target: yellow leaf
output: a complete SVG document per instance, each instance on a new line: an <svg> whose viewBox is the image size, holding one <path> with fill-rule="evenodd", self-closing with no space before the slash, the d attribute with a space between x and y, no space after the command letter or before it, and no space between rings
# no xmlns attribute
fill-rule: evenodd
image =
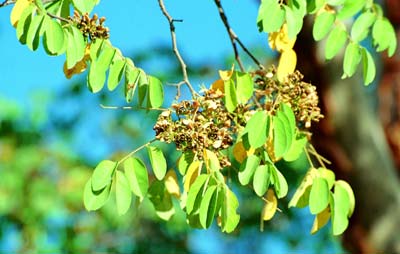
<svg viewBox="0 0 400 254"><path fill-rule="evenodd" d="M287 75L292 73L294 72L296 68L297 58L296 52L292 49L291 49L287 51L283 51L280 58L277 70L277 74L278 80L282 82L287 76Z"/></svg>
<svg viewBox="0 0 400 254"><path fill-rule="evenodd" d="M262 216L263 220L267 221L273 218L274 214L276 213L277 207L277 199L275 193L273 189L269 189L266 195L266 201L267 201L264 206L262 212Z"/></svg>
<svg viewBox="0 0 400 254"><path fill-rule="evenodd" d="M171 169L166 173L165 180L165 186L167 191L172 195L178 198L180 198L180 189L176 173L175 172L173 169Z"/></svg>
<svg viewBox="0 0 400 254"><path fill-rule="evenodd" d="M280 52L287 51L293 48L294 45L296 41L296 38L292 39L289 39L286 22L279 31L271 33L270 34L268 38L269 45L271 49L275 50L275 49Z"/></svg>
<svg viewBox="0 0 400 254"><path fill-rule="evenodd" d="M326 225L329 220L331 213L330 215L330 210L329 205L328 207L316 216L311 230L311 234L314 234L319 231L322 227Z"/></svg>
<svg viewBox="0 0 400 254"><path fill-rule="evenodd" d="M224 93L224 81L221 79L216 80L211 86L211 89L215 91L219 91L218 90L222 93Z"/></svg>
<svg viewBox="0 0 400 254"><path fill-rule="evenodd" d="M79 74L85 71L87 67L87 65L86 60L87 62L90 58L90 46L88 45L85 50L85 54L83 59L75 64L72 68L68 69L67 66L66 62L64 63L63 70L65 75L67 79L69 79L74 75Z"/></svg>
<svg viewBox="0 0 400 254"><path fill-rule="evenodd" d="M16 28L18 22L24 10L30 5L30 1L28 0L17 0L12 10L10 17L10 21L13 26L14 27Z"/></svg>
<svg viewBox="0 0 400 254"><path fill-rule="evenodd" d="M223 71L224 70L219 70L219 74L221 79L223 80L221 81L226 81L230 80L233 73L234 67L234 66L233 64L231 70L227 70Z"/></svg>
<svg viewBox="0 0 400 254"><path fill-rule="evenodd" d="M202 165L200 161L196 160L195 160L189 166L184 179L184 188L185 192L188 192L191 185L195 180L199 174Z"/></svg>
<svg viewBox="0 0 400 254"><path fill-rule="evenodd" d="M233 148L233 155L237 162L242 163L245 159L247 156L247 154L244 146L242 141L241 141L237 143L236 143Z"/></svg>

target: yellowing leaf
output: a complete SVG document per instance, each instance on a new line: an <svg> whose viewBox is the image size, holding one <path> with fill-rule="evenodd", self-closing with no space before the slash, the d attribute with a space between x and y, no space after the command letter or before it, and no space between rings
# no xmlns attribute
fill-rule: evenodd
<svg viewBox="0 0 400 254"><path fill-rule="evenodd" d="M178 181L177 176L174 170L172 169L171 169L166 173L165 180L165 186L167 191L172 195L178 198L180 197L180 190Z"/></svg>
<svg viewBox="0 0 400 254"><path fill-rule="evenodd" d="M216 80L211 86L211 89L215 91L219 91L218 90L222 93L224 93L224 81L221 79Z"/></svg>
<svg viewBox="0 0 400 254"><path fill-rule="evenodd" d="M280 58L277 70L277 74L278 80L282 82L287 75L294 72L296 68L297 58L296 52L292 49L291 49L287 51L283 51Z"/></svg>
<svg viewBox="0 0 400 254"><path fill-rule="evenodd" d="M30 5L30 1L28 0L17 0L12 10L10 17L10 21L14 28L16 28L21 15L26 8L27 7Z"/></svg>
<svg viewBox="0 0 400 254"><path fill-rule="evenodd" d="M329 206L326 208L320 213L316 216L311 230L311 234L314 234L319 231L322 227L326 225L329 220L330 216L331 215Z"/></svg>
<svg viewBox="0 0 400 254"><path fill-rule="evenodd" d="M200 161L196 160L197 161L193 161L190 166L189 166L185 176L184 183L184 188L185 192L188 192L191 185L195 180L199 174L200 173L199 170L201 167L202 166Z"/></svg>
<svg viewBox="0 0 400 254"><path fill-rule="evenodd" d="M241 141L237 143L236 143L233 148L233 155L237 162L242 163L245 159L247 156L247 154L244 146L242 141Z"/></svg>
<svg viewBox="0 0 400 254"><path fill-rule="evenodd" d="M75 64L72 68L68 69L67 66L67 62L64 63L63 70L65 75L67 79L69 79L74 75L79 74L85 71L87 67L87 65L86 60L87 62L90 58L90 49L88 45L85 50L85 54L84 58Z"/></svg>
<svg viewBox="0 0 400 254"><path fill-rule="evenodd" d="M296 41L296 36L294 39L290 39L288 33L287 26L286 22L278 32L274 32L270 34L268 39L269 45L272 49L281 52L287 51L292 49Z"/></svg>
<svg viewBox="0 0 400 254"><path fill-rule="evenodd" d="M233 73L234 67L234 66L233 64L231 70L227 70L223 71L224 70L219 70L219 74L222 81L226 81L230 80Z"/></svg>
<svg viewBox="0 0 400 254"><path fill-rule="evenodd" d="M273 218L274 214L276 213L277 207L277 198L273 189L269 189L266 195L266 201L267 201L263 208L262 212L262 216L263 220L267 221Z"/></svg>

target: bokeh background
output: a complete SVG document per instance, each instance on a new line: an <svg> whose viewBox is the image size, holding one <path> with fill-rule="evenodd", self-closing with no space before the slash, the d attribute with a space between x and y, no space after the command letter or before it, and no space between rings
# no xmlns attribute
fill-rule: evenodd
<svg viewBox="0 0 400 254"><path fill-rule="evenodd" d="M350 226L343 237L331 237L330 225L315 235L309 234L313 219L307 209L286 209L288 199L278 205L283 211L266 224L262 233L259 229L261 204L248 189L238 187L233 190L239 195L241 219L238 230L230 235L222 234L215 224L208 230L192 230L186 225L184 213L178 211L171 222L159 221L148 202L132 207L126 215L118 217L112 200L100 211L88 213L83 209L82 194L84 184L90 176L92 169L100 160L120 157L149 140L154 135L152 128L156 114L138 111L101 109L100 105L125 106L122 88L111 93L106 91L93 95L87 90L84 73L67 81L62 71L64 57L48 57L41 48L34 53L18 42L9 20L11 5L0 10L0 253L328 253L400 253L400 186L399 182L400 152L400 61L398 52L391 60L384 55L376 55L378 75L375 83L365 88L360 75L346 80L340 79L342 73L340 57L326 64L321 56L323 44L317 44L312 40L310 22L307 22L295 45L298 56L298 67L305 75L305 79L317 86L325 119L314 127L313 142L319 152L333 162L331 167L339 178L349 181L355 190L357 204ZM167 21L161 14L157 1L141 0L117 2L103 0L93 11L107 18L106 25L111 29L111 41L148 73L157 76L167 85L181 80L180 68L170 49L170 36ZM165 0L166 6L172 16L184 21L176 24L179 47L189 69L190 78L195 87L207 86L218 77L218 69L229 69L234 62L231 44L213 1ZM266 35L258 32L256 25L258 2L249 0L227 0L222 2L232 27L241 39L266 66L274 63L276 55L268 47ZM309 166L303 158L296 162L282 166L292 188L297 186ZM400 3L395 0L380 1L386 8L388 16L397 29L400 23ZM171 162L178 157L173 146L163 146ZM248 70L256 68L242 51L242 57ZM167 97L173 100L174 89L167 86Z"/></svg>

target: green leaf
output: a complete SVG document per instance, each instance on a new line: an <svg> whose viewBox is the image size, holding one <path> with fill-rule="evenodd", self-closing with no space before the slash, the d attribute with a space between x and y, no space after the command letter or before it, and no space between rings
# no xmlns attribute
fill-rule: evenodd
<svg viewBox="0 0 400 254"><path fill-rule="evenodd" d="M72 0L74 7L82 14L86 13L90 13L98 2L100 1L98 0Z"/></svg>
<svg viewBox="0 0 400 254"><path fill-rule="evenodd" d="M149 85L148 84L148 80L147 76L144 72L144 71L140 69L140 71L137 82L138 86L138 104L141 106L145 100L145 99L148 94L148 90Z"/></svg>
<svg viewBox="0 0 400 254"><path fill-rule="evenodd" d="M254 190L259 197L263 196L267 190L269 186L269 177L270 179L269 172L269 167L266 165L259 165L255 171L253 181L253 186Z"/></svg>
<svg viewBox="0 0 400 254"><path fill-rule="evenodd" d="M377 46L377 52L380 52L386 50L384 49L388 49L388 56L391 57L395 52L397 45L397 39L395 31L392 25L388 19L386 18L378 18L374 24L373 26L372 33L373 42L374 46Z"/></svg>
<svg viewBox="0 0 400 254"><path fill-rule="evenodd" d="M228 79L230 80L224 81L224 93L225 105L227 109L229 112L233 112L236 108L238 104L237 97L236 93L237 94L234 83L232 79Z"/></svg>
<svg viewBox="0 0 400 254"><path fill-rule="evenodd" d="M121 81L124 73L125 67L125 60L122 58L116 58L117 54L115 54L114 59L110 65L108 77L107 84L109 91L114 91Z"/></svg>
<svg viewBox="0 0 400 254"><path fill-rule="evenodd" d="M327 4L331 5L332 6L338 6L342 5L345 1L346 0L327 0Z"/></svg>
<svg viewBox="0 0 400 254"><path fill-rule="evenodd" d="M70 27L64 30L66 33L67 37L66 54L67 68L70 69L78 62L82 60L84 56L85 52L86 44L83 36L79 29L73 26L68 26Z"/></svg>
<svg viewBox="0 0 400 254"><path fill-rule="evenodd" d="M259 27L259 30L262 31L269 33L270 32L274 32L279 30L284 22L285 18L285 12L284 10L278 2L277 0L265 0L261 2L261 4L259 10L257 19L257 23Z"/></svg>
<svg viewBox="0 0 400 254"><path fill-rule="evenodd" d="M322 167L318 169L318 172L319 176L323 178L327 181L328 185L328 189L330 190L333 186L335 182L335 175L333 171Z"/></svg>
<svg viewBox="0 0 400 254"><path fill-rule="evenodd" d="M307 138L304 136L302 136L302 137L298 139L294 139L288 151L284 154L283 158L284 160L289 162L297 160L301 155L304 151L304 148L307 143Z"/></svg>
<svg viewBox="0 0 400 254"><path fill-rule="evenodd" d="M187 198L186 203L186 212L188 215L197 210L198 206L200 202L198 201L202 199L200 192L200 191L208 178L209 179L210 175L200 174L196 179L190 187Z"/></svg>
<svg viewBox="0 0 400 254"><path fill-rule="evenodd" d="M317 16L314 23L313 30L313 36L316 41L322 40L329 32L331 28L334 23L336 16L335 18L335 13L330 12L328 11L324 11Z"/></svg>
<svg viewBox="0 0 400 254"><path fill-rule="evenodd" d="M363 73L364 83L365 85L369 85L374 79L376 74L376 70L375 63L371 55L367 49L363 47L361 47L362 58L363 66Z"/></svg>
<svg viewBox="0 0 400 254"><path fill-rule="evenodd" d="M347 193L349 201L349 207L347 215L349 217L353 214L355 207L355 197L352 189L348 183L342 180L338 180L335 184L335 191L336 193L336 189L341 189L342 192L343 190Z"/></svg>
<svg viewBox="0 0 400 254"><path fill-rule="evenodd" d="M345 0L344 3L343 7L340 9L337 15L337 18L341 20L343 20L352 17L356 14L363 8L367 1L363 0Z"/></svg>
<svg viewBox="0 0 400 254"><path fill-rule="evenodd" d="M253 94L253 81L249 73L235 72L236 82L236 86L237 100L239 104L246 104Z"/></svg>
<svg viewBox="0 0 400 254"><path fill-rule="evenodd" d="M149 92L149 98L150 106L153 108L158 108L162 106L164 98L163 86L160 80L152 76L148 76Z"/></svg>
<svg viewBox="0 0 400 254"><path fill-rule="evenodd" d="M40 36L40 30L44 17L43 15L37 15L33 17L27 33L26 40L26 44L31 51L35 51L38 48Z"/></svg>
<svg viewBox="0 0 400 254"><path fill-rule="evenodd" d="M362 57L360 48L358 44L351 42L347 45L344 57L343 67L344 73L342 78L351 77L355 72L360 62Z"/></svg>
<svg viewBox="0 0 400 254"><path fill-rule="evenodd" d="M121 215L125 214L128 210L130 206L132 199L132 194L129 183L125 175L122 171L117 170L116 173L116 193L115 191L116 199L116 205L118 214Z"/></svg>
<svg viewBox="0 0 400 254"><path fill-rule="evenodd" d="M153 203L157 216L164 220L168 220L174 215L175 211L172 201L171 195L168 192L163 181L160 181L154 180L149 189L148 195L151 202Z"/></svg>
<svg viewBox="0 0 400 254"><path fill-rule="evenodd" d="M182 154L178 160L178 166L177 164L178 171L179 171L181 175L185 175L188 168L193 161L194 159L194 153L191 151L187 151L183 153Z"/></svg>
<svg viewBox="0 0 400 254"><path fill-rule="evenodd" d="M243 185L247 185L250 182L253 175L260 163L260 159L258 156L254 155L249 155L244 161L241 165L240 168L238 175L239 182Z"/></svg>
<svg viewBox="0 0 400 254"><path fill-rule="evenodd" d="M100 91L104 86L106 79L106 72L108 69L115 54L116 50L115 48L108 44L105 44L98 58L94 61L92 61L89 72L88 79L88 85L91 92L96 93Z"/></svg>
<svg viewBox="0 0 400 254"><path fill-rule="evenodd" d="M159 180L163 179L166 173L167 169L167 165L166 160L160 148L152 146L147 146L147 149L150 160L155 177Z"/></svg>
<svg viewBox="0 0 400 254"><path fill-rule="evenodd" d="M107 201L110 195L111 185L112 184L110 184L106 186L102 189L98 191L93 191L92 186L92 178L90 178L87 182L85 186L84 191L83 200L85 208L89 211L93 211L98 209L102 207Z"/></svg>
<svg viewBox="0 0 400 254"><path fill-rule="evenodd" d="M325 179L321 177L316 177L313 181L312 187L311 188L309 200L309 204L310 212L315 215L321 212L328 206L329 202L329 197L330 193L328 183Z"/></svg>
<svg viewBox="0 0 400 254"><path fill-rule="evenodd" d="M269 118L266 112L264 111L257 111L248 121L245 128L244 132L248 134L248 140L251 147L256 148L257 148L265 144L267 138L267 134L269 130Z"/></svg>
<svg viewBox="0 0 400 254"><path fill-rule="evenodd" d="M130 62L126 57L125 64L125 96L126 100L128 103L132 101L135 91L138 85L139 80L141 75L146 75L138 68L133 67L128 63Z"/></svg>
<svg viewBox="0 0 400 254"><path fill-rule="evenodd" d="M349 205L349 197L346 190L344 188L338 187L335 184L334 195L333 193L333 198L331 198L331 207L332 217L331 215L332 221L333 235L339 235L343 233L347 227L349 222L347 217L349 210L350 206Z"/></svg>
<svg viewBox="0 0 400 254"><path fill-rule="evenodd" d="M326 1L327 0L307 0L307 11L308 13L313 14L317 12L325 5Z"/></svg>
<svg viewBox="0 0 400 254"><path fill-rule="evenodd" d="M46 17L43 22L44 22L45 30L43 38L43 42L44 48L47 54L52 55L59 55L64 53L66 49L65 46L65 37L64 32L62 26L58 22L53 20L53 19Z"/></svg>
<svg viewBox="0 0 400 254"><path fill-rule="evenodd" d="M293 196L288 205L289 209L291 207L305 208L309 203L309 198L311 187L313 183L313 180L316 174L316 170L312 168L307 173L303 179L300 185L296 190L296 191Z"/></svg>
<svg viewBox="0 0 400 254"><path fill-rule="evenodd" d="M215 172L220 170L221 168L221 166L219 160L217 156L214 152L207 149L204 149L204 153L203 158L205 162L206 168L207 168L209 172Z"/></svg>
<svg viewBox="0 0 400 254"><path fill-rule="evenodd" d="M295 124L296 126L294 114L290 107L285 104L281 104L281 106L279 110L275 116L273 116L273 130L274 140L273 138L274 146L274 153L276 158L279 158L285 155L285 154L290 148L294 138L295 134Z"/></svg>
<svg viewBox="0 0 400 254"><path fill-rule="evenodd" d="M145 164L138 158L129 158L124 162L124 166L125 174L130 185L130 188L134 194L140 198L141 202L147 193L149 185L148 174Z"/></svg>
<svg viewBox="0 0 400 254"><path fill-rule="evenodd" d="M353 41L357 42L361 41L367 37L370 28L374 22L376 18L376 14L368 11L363 13L362 13L356 20L353 25L351 31L351 37Z"/></svg>
<svg viewBox="0 0 400 254"><path fill-rule="evenodd" d="M240 219L240 215L236 213L237 207L238 209L239 204L238 200L235 194L225 185L222 191L223 196L224 194L224 199L221 210L221 226L222 232L230 233L236 228L238 224Z"/></svg>
<svg viewBox="0 0 400 254"><path fill-rule="evenodd" d="M288 191L288 186L287 182L285 178L280 171L276 168L274 164L269 164L269 167L271 176L270 180L272 178L271 182L273 182L275 188L275 192L277 196L279 199L284 197L287 195Z"/></svg>
<svg viewBox="0 0 400 254"><path fill-rule="evenodd" d="M98 164L94 170L92 177L92 188L94 191L98 191L102 189L111 182L114 172L118 164L116 162L109 160L103 160Z"/></svg>
<svg viewBox="0 0 400 254"><path fill-rule="evenodd" d="M105 40L101 39L96 39L96 40L91 42L90 45L90 57L91 61L96 61L99 56L104 45Z"/></svg>
<svg viewBox="0 0 400 254"><path fill-rule="evenodd" d="M304 14L300 9L293 8L286 6L284 6L286 15L286 20L288 32L289 39L294 39L301 30L303 26L303 22Z"/></svg>
<svg viewBox="0 0 400 254"><path fill-rule="evenodd" d="M208 187L202 199L199 210L199 214L200 224L201 224L203 228L208 228L211 224L214 218L216 212L218 196L218 190L216 185L215 185Z"/></svg>
<svg viewBox="0 0 400 254"><path fill-rule="evenodd" d="M32 6L34 5L29 5L22 13L18 22L16 30L17 38L19 40L21 44L26 44L27 34L31 24L34 11L37 9Z"/></svg>
<svg viewBox="0 0 400 254"><path fill-rule="evenodd" d="M340 23L340 25L337 25L330 33L327 39L325 49L325 58L328 60L332 59L339 51L345 44L347 37L346 26L345 28L344 24Z"/></svg>

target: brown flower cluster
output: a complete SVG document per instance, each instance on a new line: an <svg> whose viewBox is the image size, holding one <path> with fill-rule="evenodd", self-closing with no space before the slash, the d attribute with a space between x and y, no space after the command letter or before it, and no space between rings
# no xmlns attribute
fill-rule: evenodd
<svg viewBox="0 0 400 254"><path fill-rule="evenodd" d="M165 111L159 115L157 122L153 128L156 132L156 138L163 142L169 143L174 142L178 150L180 150L184 152L190 150L202 157L203 149L207 149L217 151L225 149L233 144L233 135L236 131L231 116L225 107L222 100L223 94L212 90L206 90L204 96L199 97L191 101L184 101L172 105L173 111ZM177 119L173 120L173 112L174 111Z"/></svg>
<svg viewBox="0 0 400 254"><path fill-rule="evenodd" d="M255 73L257 76L256 83L259 87L256 91L256 98L260 101L262 101L265 109L271 111L275 111L277 108L280 102L289 103L296 117L297 122L306 128L311 127L311 122L313 121L318 122L323 116L318 105L319 99L317 94L316 87L309 83L303 81L303 76L298 70L288 76L282 83L278 81L275 75L276 69L272 68L267 71L258 71Z"/></svg>
<svg viewBox="0 0 400 254"><path fill-rule="evenodd" d="M109 29L103 25L106 19L104 16L99 19L97 14L93 14L92 18L91 19L87 13L81 16L78 11L74 11L74 16L70 17L71 20L75 23L82 33L86 39L94 40L98 38L101 39L108 39L109 37Z"/></svg>

